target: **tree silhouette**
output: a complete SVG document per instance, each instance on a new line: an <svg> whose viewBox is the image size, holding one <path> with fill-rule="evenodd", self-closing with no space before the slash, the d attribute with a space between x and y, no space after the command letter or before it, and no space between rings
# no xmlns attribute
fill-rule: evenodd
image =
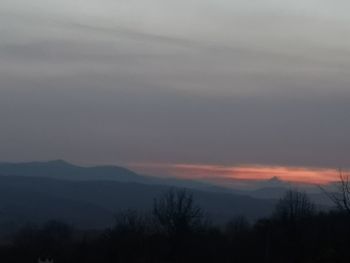
<svg viewBox="0 0 350 263"><path fill-rule="evenodd" d="M344 174L342 170L339 170L339 177L340 181L339 181L337 189L337 193L330 193L322 188L321 188L331 200L338 208L339 209L346 212L346 213L350 214L350 181L349 174Z"/></svg>
<svg viewBox="0 0 350 263"><path fill-rule="evenodd" d="M194 203L193 195L184 189L180 190L171 189L160 197L154 200L153 215L156 222L167 234L172 235L179 235L189 233L197 229L202 225L203 217L203 213L200 207Z"/></svg>
<svg viewBox="0 0 350 263"><path fill-rule="evenodd" d="M288 262L300 262L306 253L305 251L306 243L308 243L309 230L312 225L311 223L314 215L315 215L315 206L306 193L295 190L288 190L285 194L279 201L276 206L274 217L275 221L267 233L266 239L267 263L269 258L270 260L272 250L271 245L275 251L279 251L280 261L287 255L290 261Z"/></svg>
<svg viewBox="0 0 350 263"><path fill-rule="evenodd" d="M285 194L279 201L276 206L275 214L275 218L286 221L292 222L307 218L314 214L315 210L315 206L306 193L295 190L288 190Z"/></svg>
<svg viewBox="0 0 350 263"><path fill-rule="evenodd" d="M116 218L115 225L112 231L120 235L121 234L128 234L132 233L136 235L140 235L145 233L147 229L148 223L145 217L141 215L141 214L137 212L139 211L131 210L130 209L117 214Z"/></svg>

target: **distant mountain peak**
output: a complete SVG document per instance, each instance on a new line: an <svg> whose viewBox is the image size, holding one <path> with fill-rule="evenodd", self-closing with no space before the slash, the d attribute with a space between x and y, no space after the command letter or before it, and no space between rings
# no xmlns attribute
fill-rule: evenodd
<svg viewBox="0 0 350 263"><path fill-rule="evenodd" d="M272 177L267 181L272 182L274 182L279 183L283 181L277 176L274 176Z"/></svg>

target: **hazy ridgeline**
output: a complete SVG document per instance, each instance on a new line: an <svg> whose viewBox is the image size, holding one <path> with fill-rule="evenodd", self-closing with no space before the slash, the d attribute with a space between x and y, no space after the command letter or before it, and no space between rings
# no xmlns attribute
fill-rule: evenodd
<svg viewBox="0 0 350 263"><path fill-rule="evenodd" d="M152 209L153 199L174 186L181 188L190 188L197 202L210 216L216 222L223 223L231 218L244 214L249 220L267 216L272 212L276 201L268 199L256 198L245 193L233 192L228 189L214 188L210 185L187 181L162 179L148 176L143 176L121 167L108 166L90 167L80 167L61 161L52 161L50 162L37 162L21 164L0 163L0 186L0 237L17 230L18 226L29 222L40 224L52 219L62 221L83 229L102 229L110 226L114 221L114 216L118 212L130 209L146 212Z"/></svg>
<svg viewBox="0 0 350 263"><path fill-rule="evenodd" d="M1 262L37 262L39 257L52 259L56 262L92 262L96 263L121 262L265 262L293 262L297 263L330 262L350 262L350 255L348 251L350 240L350 232L349 215L341 210L337 210L326 212L319 212L305 193L290 190L280 199L271 215L256 221L250 221L243 217L232 218L226 225L218 225L211 223L205 212L196 202L191 193L185 190L173 189L160 195L153 200L153 207L148 213L142 213L131 210L127 210L116 215L113 226L104 230L80 230L63 222L57 221L51 221L41 225L27 224L0 245L0 254Z"/></svg>
<svg viewBox="0 0 350 263"><path fill-rule="evenodd" d="M102 0L0 0L0 263L195 263L350 263L350 118L350 1L342 0ZM61 158L83 165L98 165L88 167L71 164ZM342 167L346 173L338 176L337 167ZM105 164L121 164L127 168Z"/></svg>

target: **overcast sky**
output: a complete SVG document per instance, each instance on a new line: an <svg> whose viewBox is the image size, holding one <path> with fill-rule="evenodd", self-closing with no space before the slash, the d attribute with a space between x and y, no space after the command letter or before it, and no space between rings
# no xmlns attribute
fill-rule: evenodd
<svg viewBox="0 0 350 263"><path fill-rule="evenodd" d="M248 164L322 167L350 167L350 5L349 1L339 0L118 0L0 0L0 161L17 161L63 159L83 164L176 163L227 165Z"/></svg>

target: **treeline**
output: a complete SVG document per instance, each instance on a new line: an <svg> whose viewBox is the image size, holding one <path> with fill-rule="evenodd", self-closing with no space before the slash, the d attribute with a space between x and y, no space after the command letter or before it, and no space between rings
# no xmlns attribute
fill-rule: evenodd
<svg viewBox="0 0 350 263"><path fill-rule="evenodd" d="M191 194L185 190L171 190L155 200L153 210L147 214L141 214L135 211L126 211L117 215L114 226L103 231L80 231L62 222L52 221L41 226L27 225L15 234L10 242L0 245L0 261L8 263L37 263L39 258L43 259L53 259L55 263L74 263L78 262L87 263L148 262L152 263L175 262L218 262L243 263L247 262L272 263L325 263L350 262L350 223L348 214L340 210L325 212L318 211L305 193L291 190L279 201L273 214L268 218L262 219L255 222L250 222L243 217L234 218L224 226L216 226L212 224L201 208L197 206Z"/></svg>

